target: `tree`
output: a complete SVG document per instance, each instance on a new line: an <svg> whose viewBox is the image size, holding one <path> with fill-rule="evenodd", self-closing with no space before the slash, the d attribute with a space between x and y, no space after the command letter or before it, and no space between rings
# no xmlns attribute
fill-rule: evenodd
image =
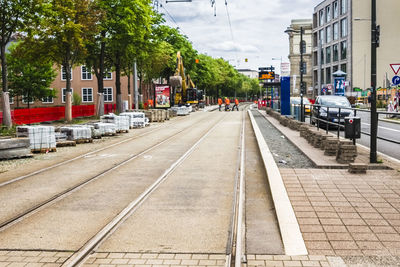
<svg viewBox="0 0 400 267"><path fill-rule="evenodd" d="M40 52L49 56L56 64L60 66L65 73L66 81L66 97L65 118L68 122L72 120L72 108L71 71L74 66L82 62L86 53L85 40L95 26L95 19L90 11L92 0L43 0L41 18L37 25L37 30L30 35L30 40Z"/></svg>
<svg viewBox="0 0 400 267"><path fill-rule="evenodd" d="M0 49L2 90L2 99L3 121L2 123L8 127L11 127L12 123L11 118L11 114L9 100L7 69L6 46L11 40L13 34L24 31L30 23L34 17L39 1L35 0L0 0Z"/></svg>
<svg viewBox="0 0 400 267"><path fill-rule="evenodd" d="M43 58L40 60L33 58L29 55L29 48L25 46L23 42L10 47L10 52L7 56L8 68L8 75L9 89L13 97L14 96L22 96L28 103L28 108L30 102L37 100L41 100L46 97L54 97L54 91L49 88L57 75L53 68L53 64L51 60Z"/></svg>

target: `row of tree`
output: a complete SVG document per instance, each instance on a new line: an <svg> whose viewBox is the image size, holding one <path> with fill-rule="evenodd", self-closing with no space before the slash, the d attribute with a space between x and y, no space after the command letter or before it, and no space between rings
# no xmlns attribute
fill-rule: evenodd
<svg viewBox="0 0 400 267"><path fill-rule="evenodd" d="M106 71L114 71L116 77L117 109L122 111L121 76L131 77L135 61L137 63L139 80L150 83L156 78L168 78L174 74L176 66L176 52L180 51L184 59L186 73L191 75L198 88L205 90L208 96L240 96L257 94L259 87L258 82L238 73L227 61L200 54L194 49L190 41L176 29L165 25L162 16L153 10L149 0L7 0L0 0L0 30L2 105L4 125L12 126L9 99L9 93L29 97L27 101L55 95L49 88L55 77L54 64L66 73L66 120L72 120L71 95L71 71L74 66L83 64L93 72L98 82L97 91L100 95L96 104L98 116L104 114L103 91L103 78ZM10 53L6 56L6 47L17 32L20 36L17 43L9 48ZM132 86L128 82L128 96Z"/></svg>

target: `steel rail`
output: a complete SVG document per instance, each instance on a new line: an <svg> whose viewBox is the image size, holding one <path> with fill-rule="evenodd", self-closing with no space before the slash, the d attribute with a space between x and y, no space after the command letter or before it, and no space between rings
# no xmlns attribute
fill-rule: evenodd
<svg viewBox="0 0 400 267"><path fill-rule="evenodd" d="M4 182L0 183L0 187L2 187L16 182L27 178L44 172L66 164L77 160L88 156L105 150L124 143L134 140L152 133L160 129L160 128L164 128L168 126L164 124L159 126L158 126L152 130L146 132L136 136L131 137L116 143L107 146L84 154L53 165L48 167L37 170L26 175L23 175Z"/></svg>
<svg viewBox="0 0 400 267"><path fill-rule="evenodd" d="M30 216L34 213L51 205L67 196L72 193L80 189L86 185L94 181L107 174L141 156L158 147L174 138L179 135L183 132L191 129L191 127L185 127L185 128L176 133L164 140L157 143L134 155L133 155L119 163L110 168L103 171L77 184L54 195L46 200L39 203L5 221L0 223L0 232ZM198 121L203 121L209 118L207 117ZM199 123L197 121L192 124Z"/></svg>
<svg viewBox="0 0 400 267"><path fill-rule="evenodd" d="M237 168L235 177L234 192L234 198L232 204L232 214L229 233L227 242L225 267L240 267L241 265L243 253L243 242L242 235L244 230L243 227L243 215L244 193L244 176L245 168L244 159L245 151L244 153L245 145L245 123L246 107L242 113L242 124L239 143L238 159L237 164Z"/></svg>
<svg viewBox="0 0 400 267"><path fill-rule="evenodd" d="M111 235L126 219L130 217L145 200L168 178L170 174L186 160L194 151L199 145L219 124L219 122L223 121L226 115L211 127L205 134L201 136L199 140L192 146L177 160L167 169L166 169L162 175L158 177L156 181L142 193L139 197L134 200L129 204L103 228L80 248L80 249L67 259L62 265L64 267L72 267L80 265L90 254L97 247Z"/></svg>

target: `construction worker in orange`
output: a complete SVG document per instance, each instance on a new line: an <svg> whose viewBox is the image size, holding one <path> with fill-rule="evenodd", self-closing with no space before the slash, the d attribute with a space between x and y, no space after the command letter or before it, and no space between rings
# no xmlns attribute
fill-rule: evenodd
<svg viewBox="0 0 400 267"><path fill-rule="evenodd" d="M225 111L229 111L230 109L230 102L229 98L225 97Z"/></svg>
<svg viewBox="0 0 400 267"><path fill-rule="evenodd" d="M221 111L222 104L223 102L221 98L218 98L219 111Z"/></svg>
<svg viewBox="0 0 400 267"><path fill-rule="evenodd" d="M234 103L234 105L232 109L233 112L236 107L237 111L238 111L239 102L237 98L235 98Z"/></svg>

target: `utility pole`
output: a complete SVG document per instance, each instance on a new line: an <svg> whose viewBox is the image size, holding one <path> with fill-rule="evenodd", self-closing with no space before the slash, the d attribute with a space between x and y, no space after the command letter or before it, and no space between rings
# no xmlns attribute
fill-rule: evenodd
<svg viewBox="0 0 400 267"><path fill-rule="evenodd" d="M376 103L376 96L377 64L377 52L378 40L376 18L376 0L372 0L371 11L371 71L371 90L372 88L371 97L372 98L371 105L371 116L370 121L371 119L370 138L370 163L377 163L377 131L378 123Z"/></svg>
<svg viewBox="0 0 400 267"><path fill-rule="evenodd" d="M305 121L304 114L303 97L304 93L303 74L304 70L303 61L303 27L300 27L300 39L301 37L300 44L300 96L301 104L300 102L301 112L301 122L303 122Z"/></svg>

